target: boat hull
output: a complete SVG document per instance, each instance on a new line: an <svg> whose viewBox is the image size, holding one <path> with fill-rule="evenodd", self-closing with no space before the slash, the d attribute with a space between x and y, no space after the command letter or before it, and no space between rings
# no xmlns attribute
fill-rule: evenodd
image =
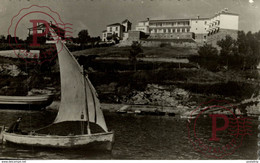
<svg viewBox="0 0 260 163"><path fill-rule="evenodd" d="M51 95L44 95L40 96L0 96L0 109L11 109L28 110L40 110L51 104L53 101L53 96Z"/></svg>
<svg viewBox="0 0 260 163"><path fill-rule="evenodd" d="M3 142L21 145L39 147L63 148L71 149L74 148L84 148L100 150L108 150L108 151L112 150L112 148L114 141L114 134L113 132L101 133L86 135L65 136L43 135L24 135L12 133L3 132L2 134L3 138Z"/></svg>

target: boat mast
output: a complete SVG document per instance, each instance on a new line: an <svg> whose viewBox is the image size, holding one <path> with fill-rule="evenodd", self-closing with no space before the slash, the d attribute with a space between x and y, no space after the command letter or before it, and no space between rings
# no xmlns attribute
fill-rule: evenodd
<svg viewBox="0 0 260 163"><path fill-rule="evenodd" d="M81 67L82 69L83 81L85 96L85 104L86 108L87 122L87 130L88 134L91 134L90 126L89 119L88 105L87 100L86 84L85 79L85 73L83 65ZM83 127L82 134L84 134L84 129ZM82 126L84 126L84 122L82 122Z"/></svg>

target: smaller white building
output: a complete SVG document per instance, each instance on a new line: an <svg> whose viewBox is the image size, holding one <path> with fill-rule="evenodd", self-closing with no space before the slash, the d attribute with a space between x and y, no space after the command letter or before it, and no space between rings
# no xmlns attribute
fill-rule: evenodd
<svg viewBox="0 0 260 163"><path fill-rule="evenodd" d="M102 41L105 41L103 42L107 41L107 30L103 30L102 33Z"/></svg>
<svg viewBox="0 0 260 163"><path fill-rule="evenodd" d="M148 17L146 21L142 21L138 22L138 24L136 26L136 31L140 31L146 33L150 33L149 28L149 19Z"/></svg>
<svg viewBox="0 0 260 163"><path fill-rule="evenodd" d="M102 41L104 41L104 42L116 39L119 41L120 40L126 40L128 37L128 31L132 29L131 28L132 23L127 19L125 20L120 24L121 23L116 23L108 25L107 24L106 30L102 31Z"/></svg>

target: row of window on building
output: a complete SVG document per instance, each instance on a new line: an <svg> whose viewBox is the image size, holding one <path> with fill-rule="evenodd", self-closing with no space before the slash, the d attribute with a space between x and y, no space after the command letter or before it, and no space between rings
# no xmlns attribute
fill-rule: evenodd
<svg viewBox="0 0 260 163"><path fill-rule="evenodd" d="M219 20L211 24L209 24L209 27L211 27L215 26L220 25L220 21Z"/></svg>
<svg viewBox="0 0 260 163"><path fill-rule="evenodd" d="M109 30L109 32L112 32L112 27L110 27ZM118 27L115 27L115 31L118 31Z"/></svg>
<svg viewBox="0 0 260 163"><path fill-rule="evenodd" d="M189 26L190 24L190 22L188 21L186 22L172 22L158 23L150 23L150 26L162 27L165 26Z"/></svg>
<svg viewBox="0 0 260 163"><path fill-rule="evenodd" d="M118 37L118 33L112 32L114 33L105 33L104 32L103 37L115 35L117 37Z"/></svg>
<svg viewBox="0 0 260 163"><path fill-rule="evenodd" d="M218 28L214 30L208 32L208 36L218 33L220 29Z"/></svg>
<svg viewBox="0 0 260 163"><path fill-rule="evenodd" d="M172 29L150 29L150 33L177 33L186 32L190 32L190 29L188 28L176 28Z"/></svg>

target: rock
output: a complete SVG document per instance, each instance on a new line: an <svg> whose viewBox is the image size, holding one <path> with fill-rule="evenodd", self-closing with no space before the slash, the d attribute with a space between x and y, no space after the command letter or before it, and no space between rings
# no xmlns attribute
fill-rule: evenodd
<svg viewBox="0 0 260 163"><path fill-rule="evenodd" d="M168 91L164 90L163 93L164 96L170 97L171 95L172 94Z"/></svg>
<svg viewBox="0 0 260 163"><path fill-rule="evenodd" d="M43 89L31 89L28 93L29 96L34 95L41 95L52 94L52 91L51 90Z"/></svg>
<svg viewBox="0 0 260 163"><path fill-rule="evenodd" d="M171 97L169 97L165 100L169 105L170 106L177 106L178 105L178 101L175 99Z"/></svg>
<svg viewBox="0 0 260 163"><path fill-rule="evenodd" d="M260 115L260 111L259 106L260 108L260 104L259 102L256 106L256 104L249 106L246 107L247 114L250 115Z"/></svg>
<svg viewBox="0 0 260 163"><path fill-rule="evenodd" d="M43 77L44 81L45 80L51 81L51 77Z"/></svg>
<svg viewBox="0 0 260 163"><path fill-rule="evenodd" d="M3 95L6 95L9 89L9 86L5 86L0 89L0 93Z"/></svg>
<svg viewBox="0 0 260 163"><path fill-rule="evenodd" d="M235 111L235 114L238 115L242 115L241 111L237 108Z"/></svg>
<svg viewBox="0 0 260 163"><path fill-rule="evenodd" d="M89 73L97 72L91 67L89 67L87 70L88 74Z"/></svg>
<svg viewBox="0 0 260 163"><path fill-rule="evenodd" d="M0 64L0 72L6 74L10 75L11 76L15 77L19 75L26 75L26 73L21 71L16 65L8 64Z"/></svg>
<svg viewBox="0 0 260 163"><path fill-rule="evenodd" d="M122 106L119 110L118 108L118 111L127 111L127 109L131 106L127 105Z"/></svg>
<svg viewBox="0 0 260 163"><path fill-rule="evenodd" d="M170 89L174 89L171 91L167 90L170 87L167 87L167 89L165 87L154 84L148 84L145 90L146 91L133 91L129 97L130 98L125 97L125 99L126 103L137 104L144 104L155 105L168 106L172 106L176 107L176 106L184 101L184 103L188 101L189 97L190 97L189 92L185 91L184 89L176 88L173 86L171 86ZM181 105L180 107L184 108L185 107Z"/></svg>

